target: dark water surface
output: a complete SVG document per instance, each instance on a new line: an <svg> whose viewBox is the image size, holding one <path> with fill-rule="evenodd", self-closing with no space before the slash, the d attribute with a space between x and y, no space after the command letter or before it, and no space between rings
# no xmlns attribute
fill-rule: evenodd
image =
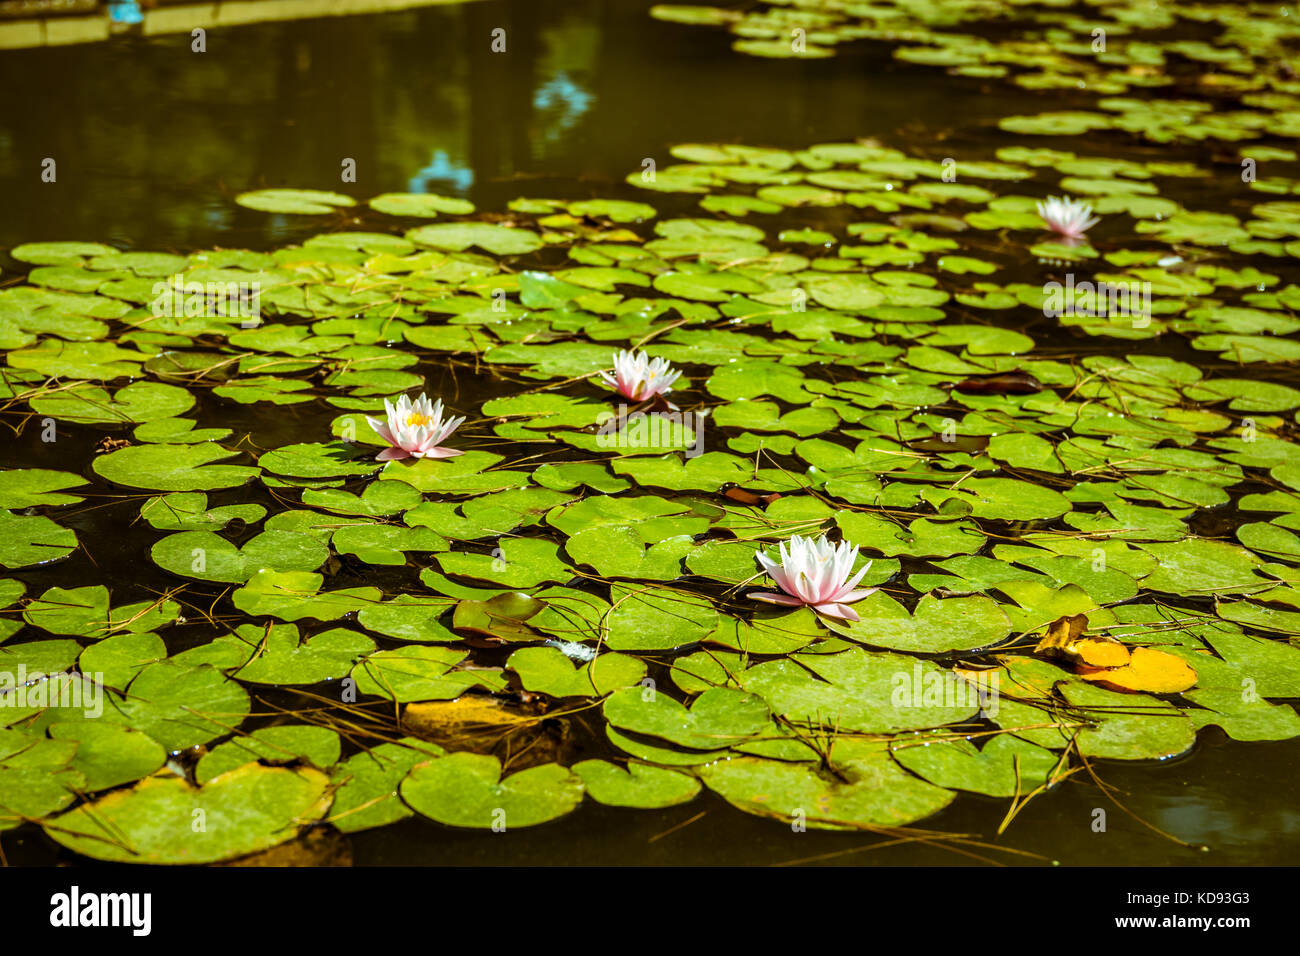
<svg viewBox="0 0 1300 956"><path fill-rule="evenodd" d="M674 142L721 141L796 146L827 140L886 135L912 125L919 143L933 142L936 130L1012 113L1017 95L1003 87L956 89L940 71L893 63L883 45L870 55L791 63L734 55L724 34L656 21L647 16L650 0L485 0L384 15L334 18L208 30L206 53L191 53L189 34L0 53L0 78L7 100L0 121L0 187L6 199L0 245L73 236L150 250L279 245L294 237L275 217L234 206L232 196L246 189L280 186L335 189L361 197L406 189L468 196L488 210L520 195L644 194L620 182L649 156L664 165ZM58 162L58 183L40 183L41 161L50 156ZM357 184L339 182L344 158L356 160ZM507 30L507 53L491 52L491 30Z"/></svg>
<svg viewBox="0 0 1300 956"><path fill-rule="evenodd" d="M1063 93L1034 94L891 61L886 47L869 45L828 60L774 61L732 54L724 33L658 22L645 15L651 0L494 0L398 13L208 30L207 53L192 53L189 35L0 53L0 87L6 91L0 119L0 250L31 240L84 239L141 249L184 252L211 246L269 249L345 223L328 217L288 219L236 207L233 194L257 187L294 186L340 190L361 198L387 191L433 191L472 198L481 210L498 211L518 196L609 196L635 198L672 210L679 197L649 196L621 182L649 157L664 165L673 142L720 141L789 147L868 136L939 159L956 146L990 155L1003 141L991 121L1010 113L1082 105ZM1300 816L1289 790L1300 767L1300 742L1243 744L1210 726L1189 755L1166 763L1094 762L1093 768L1127 809L1193 847L1164 838L1122 811L1083 772L1027 806L1003 838L994 837L1008 802L965 794L920 829L963 833L1030 856L965 846L964 851L1011 864L1292 864L1300 853ZM820 859L833 863L919 864L976 862L951 848L916 842L859 852L880 839L859 834L802 833L740 813L706 791L693 803L660 812L586 805L552 825L500 834L456 831L417 819L351 837L357 864L775 863ZM60 577L107 584L124 600L143 600L166 576L137 560L152 535L130 527L136 506L85 509L66 519L90 549L61 566ZM222 423L265 447L325 426L334 412L313 406L265 411L222 405ZM10 864L71 860L32 829L3 836ZM0 465L38 465L38 435L33 430L0 446ZM334 585L388 584L394 569L380 569L363 580L332 579ZM447 369L420 365L434 391L448 391ZM508 53L493 54L489 34L506 28ZM57 183L39 181L45 157L57 159ZM355 159L357 184L340 184L340 164ZM92 443L103 429L72 427L73 441ZM458 406L482 398L462 377ZM265 491L213 494L213 505ZM1089 341L1089 352L1132 344ZM602 753L566 754L566 762Z"/></svg>

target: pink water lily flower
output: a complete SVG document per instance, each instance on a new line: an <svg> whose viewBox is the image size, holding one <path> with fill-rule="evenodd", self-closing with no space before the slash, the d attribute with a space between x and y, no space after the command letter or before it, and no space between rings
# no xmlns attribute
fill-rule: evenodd
<svg viewBox="0 0 1300 956"><path fill-rule="evenodd" d="M623 350L613 356L614 374L604 371L599 372L604 381L630 400L636 402L645 401L659 395L665 395L671 391L671 386L681 375L680 371L673 370L668 362L661 358L651 359L646 352L634 352Z"/></svg>
<svg viewBox="0 0 1300 956"><path fill-rule="evenodd" d="M1037 203L1037 209L1040 216L1051 230L1068 239L1082 239L1086 231L1101 220L1097 217L1091 216L1092 208L1086 203L1068 198L1049 197L1046 201Z"/></svg>
<svg viewBox="0 0 1300 956"><path fill-rule="evenodd" d="M810 606L817 612L850 621L859 621L859 616L848 604L862 599L875 592L877 588L854 590L857 584L870 567L871 561L850 577L859 549L845 542L833 546L824 535L816 539L793 536L779 547L779 563L761 552L756 555L758 562L784 593L750 593L751 598L789 606Z"/></svg>
<svg viewBox="0 0 1300 956"><path fill-rule="evenodd" d="M465 417L443 418L443 408L441 400L432 403L422 394L413 403L407 395L402 395L395 405L385 398L387 423L367 416L367 421L378 435L391 446L377 454L377 459L382 461L397 460L408 458L447 458L464 454L459 450L441 447L441 443L465 421Z"/></svg>

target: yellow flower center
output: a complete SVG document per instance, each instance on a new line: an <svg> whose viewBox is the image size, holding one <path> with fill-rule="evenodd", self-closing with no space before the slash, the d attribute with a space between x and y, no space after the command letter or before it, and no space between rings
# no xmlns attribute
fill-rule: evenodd
<svg viewBox="0 0 1300 956"><path fill-rule="evenodd" d="M432 423L432 418L418 413L413 413L405 420L408 426L418 427L428 425Z"/></svg>

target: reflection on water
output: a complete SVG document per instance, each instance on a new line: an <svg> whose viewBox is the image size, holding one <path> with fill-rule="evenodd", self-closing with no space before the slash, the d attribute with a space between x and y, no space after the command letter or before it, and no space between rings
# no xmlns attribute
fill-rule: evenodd
<svg viewBox="0 0 1300 956"><path fill-rule="evenodd" d="M483 0L393 13L208 29L205 53L194 53L188 33L157 37L121 36L96 44L0 52L0 84L10 94L0 120L0 194L6 199L0 247L36 239L85 238L145 249L271 244L284 236L265 216L233 208L230 197L242 189L289 185L343 190L359 197L417 188L468 195L488 209L521 195L623 194L646 198L620 181L650 156L665 163L670 143L720 139L797 146L820 140L886 135L924 115L950 125L955 95L941 73L908 66L906 84L888 75L900 67L850 58L790 63L730 55L725 36L655 21L645 14L652 0ZM1011 112L1011 94L996 88L960 103L963 122ZM357 183L342 184L339 171L344 158L356 160ZM493 53L490 40L495 28L507 30L507 52ZM39 181L45 158L57 160L57 182Z"/></svg>
<svg viewBox="0 0 1300 956"><path fill-rule="evenodd" d="M559 72L553 79L538 88L534 97L534 107L541 114L551 113L556 115L555 121L546 128L541 139L548 143L556 142L567 132L588 109L592 101L592 95L580 87L564 72Z"/></svg>
<svg viewBox="0 0 1300 956"><path fill-rule="evenodd" d="M415 193L427 193L435 191L466 193L474 183L474 172L468 166L453 163L445 150L435 150L429 164L420 169L408 182L407 191Z"/></svg>
<svg viewBox="0 0 1300 956"><path fill-rule="evenodd" d="M943 157L963 135L964 146L992 150L994 136L978 133L982 121L1018 110L1020 93L891 62L875 53L795 63L729 55L725 36L648 19L649 0L488 0L399 13L209 30L206 54L192 53L188 35L0 53L0 81L9 96L0 121L0 247L27 240L80 238L148 249L275 246L341 223L330 219L271 216L236 207L230 197L247 188L289 185L336 189L361 197L397 190L465 195L491 211L517 196L623 195L678 208L686 199L650 196L620 182L649 156L665 163L670 143L719 140L787 146L871 136ZM1117 808L1082 774L1027 806L997 845L1033 853L1048 848L1063 864L1293 863L1300 844L1300 815L1286 795L1297 771L1300 743L1233 744L1209 727L1192 756L1167 765L1095 764L1120 801L1151 823L1210 853L1165 840ZM773 863L817 857L828 863L967 863L973 860L917 843L845 855L875 839L817 832L802 834L740 814L707 794L694 804L656 813L588 805L578 814L507 841L414 821L354 837L358 863ZM992 837L1007 809L1006 802L966 796L921 827ZM49 852L40 836L9 835L4 846L12 863ZM57 182L42 184L38 174L45 157L57 159ZM344 159L356 161L357 184L339 182ZM492 53L491 34L506 29L507 53ZM1064 93L1052 94L1053 109L1076 106ZM1093 828L1098 808L1107 812L1105 832Z"/></svg>
<svg viewBox="0 0 1300 956"><path fill-rule="evenodd" d="M110 19L115 23L127 25L141 24L144 20L144 16L136 0L111 0L108 4L108 11Z"/></svg>

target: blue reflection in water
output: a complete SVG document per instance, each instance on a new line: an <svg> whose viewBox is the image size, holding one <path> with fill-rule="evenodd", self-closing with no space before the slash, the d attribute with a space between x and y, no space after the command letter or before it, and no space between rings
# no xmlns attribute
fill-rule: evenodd
<svg viewBox="0 0 1300 956"><path fill-rule="evenodd" d="M115 23L126 24L138 24L143 22L143 14L136 0L109 0L108 10L111 21Z"/></svg>
<svg viewBox="0 0 1300 956"><path fill-rule="evenodd" d="M217 203L210 203L204 207L201 215L203 220L210 229L224 229L230 227L232 217L229 208L223 204Z"/></svg>
<svg viewBox="0 0 1300 956"><path fill-rule="evenodd" d="M544 135L546 141L553 142L574 126L577 121L590 107L595 96L571 80L566 71L558 71L552 80L536 89L533 103L535 110L544 111L559 108L559 114L554 123L549 126Z"/></svg>
<svg viewBox="0 0 1300 956"><path fill-rule="evenodd" d="M437 150L433 153L430 163L419 171L409 180L408 191L415 193L426 193L431 182L447 183L460 192L468 190L475 178L473 170L465 166L453 163L445 150Z"/></svg>

